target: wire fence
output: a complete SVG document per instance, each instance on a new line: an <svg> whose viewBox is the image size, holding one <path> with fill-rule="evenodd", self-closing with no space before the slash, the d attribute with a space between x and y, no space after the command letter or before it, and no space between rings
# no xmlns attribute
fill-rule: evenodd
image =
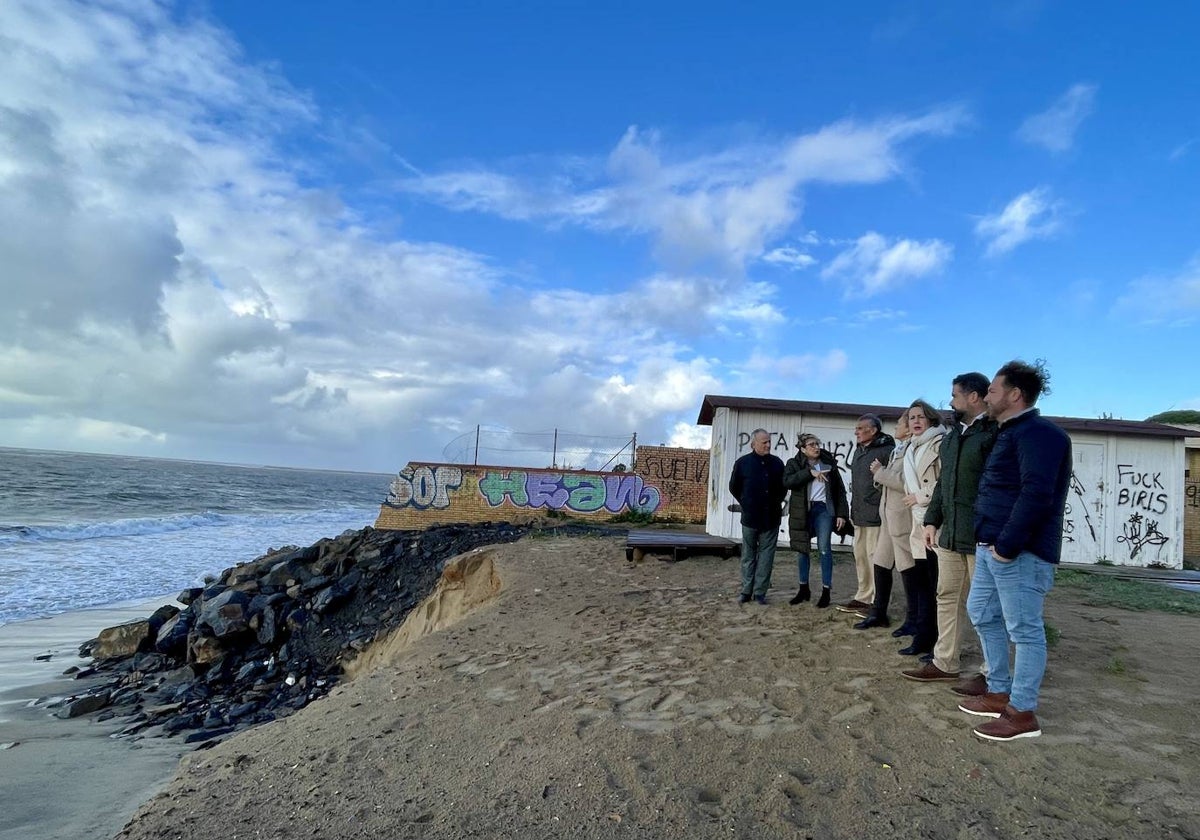
<svg viewBox="0 0 1200 840"><path fill-rule="evenodd" d="M481 425L452 439L442 450L443 460L448 463L527 467L569 470L573 469L606 470L632 469L637 442L636 432L622 436L586 434L559 429L524 432L500 427Z"/></svg>

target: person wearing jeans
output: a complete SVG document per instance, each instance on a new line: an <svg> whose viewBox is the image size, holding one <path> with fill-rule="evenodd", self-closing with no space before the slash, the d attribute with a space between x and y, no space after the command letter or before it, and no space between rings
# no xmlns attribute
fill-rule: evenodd
<svg viewBox="0 0 1200 840"><path fill-rule="evenodd" d="M736 460L730 477L729 490L741 507L742 543L741 586L740 602L748 603L752 596L759 604L766 605L766 594L770 586L779 528L782 518L782 504L786 495L782 480L784 469L782 460L770 453L770 435L765 429L756 429L751 435L751 451Z"/></svg>
<svg viewBox="0 0 1200 840"><path fill-rule="evenodd" d="M812 535L817 537L822 581L822 592L816 606L822 608L830 606L833 560L831 539L836 520L839 528L843 526L849 514L844 483L834 455L822 448L820 440L813 434L802 434L799 439L799 453L785 464L783 484L792 493L789 505L789 542L797 554L799 589L789 603L795 605L812 598L809 583L811 561L809 552Z"/></svg>
<svg viewBox="0 0 1200 840"><path fill-rule="evenodd" d="M976 573L968 600L969 608L984 647L985 661L997 663L990 669L987 680L989 692L1009 695L1009 702L1015 709L1032 711L1037 707L1039 687L1046 667L1047 651L1043 614L1044 599L1054 582L1054 565L1027 551L1023 551L1010 561L1002 561L996 557L992 545L979 545L976 551ZM1016 646L1017 655L1011 670L1009 664L1009 640Z"/></svg>
<svg viewBox="0 0 1200 840"><path fill-rule="evenodd" d="M1045 596L1053 585L1054 569L1060 558L1064 513L1072 468L1070 439L1064 431L1040 415L1034 404L1040 395L1047 392L1048 375L1040 363L1032 366L1016 359L1000 368L989 386L986 401L989 414L1000 423L998 434L981 476L975 506L976 565L966 609L981 639L988 668L986 693L958 704L961 711L994 719L973 729L980 738L1001 741L1040 736L1042 728L1035 714L1047 659L1043 612ZM1015 651L1010 667L1010 641Z"/></svg>

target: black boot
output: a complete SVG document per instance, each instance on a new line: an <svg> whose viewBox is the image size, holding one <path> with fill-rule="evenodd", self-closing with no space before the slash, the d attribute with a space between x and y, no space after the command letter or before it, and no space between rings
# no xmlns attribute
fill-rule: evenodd
<svg viewBox="0 0 1200 840"><path fill-rule="evenodd" d="M874 579L875 599L869 612L865 619L855 624L853 628L862 630L878 627L886 628L890 626L890 622L887 612L893 583L892 570L873 565Z"/></svg>
<svg viewBox="0 0 1200 840"><path fill-rule="evenodd" d="M808 583L800 583L798 591L788 602L791 605L796 605L802 602L810 601L811 597L811 591Z"/></svg>
<svg viewBox="0 0 1200 840"><path fill-rule="evenodd" d="M819 608L825 608L830 605L831 595L830 587L822 587L822 593L816 605Z"/></svg>
<svg viewBox="0 0 1200 840"><path fill-rule="evenodd" d="M917 580L917 571L914 567L901 572L901 576L906 598L906 615L903 624L892 632L893 637L909 636L915 634L917 627L918 599L919 584Z"/></svg>
<svg viewBox="0 0 1200 840"><path fill-rule="evenodd" d="M917 611L916 626L911 645L898 651L903 655L920 655L932 652L937 636L935 595L932 585L931 572L929 568L930 560L919 560L913 570L914 574L913 580L917 583Z"/></svg>

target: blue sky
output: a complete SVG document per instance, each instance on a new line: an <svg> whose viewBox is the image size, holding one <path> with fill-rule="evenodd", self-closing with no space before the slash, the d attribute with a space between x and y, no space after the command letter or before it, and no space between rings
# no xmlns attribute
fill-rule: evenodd
<svg viewBox="0 0 1200 840"><path fill-rule="evenodd" d="M1198 6L1172 2L1149 12L1124 3L859 4L849 9L701 4L420 4L14 0L0 8L0 278L8 304L0 312L0 445L388 471L411 459L439 460L479 423L520 432L548 430L704 445L708 429L692 427L704 393L894 404L922 396L944 405L955 373L994 369L1011 357L1045 358L1054 377L1047 413L1139 419L1167 408L1200 408L1200 378L1193 373L1200 302L1200 88L1196 86ZM591 463L586 445L567 460Z"/></svg>

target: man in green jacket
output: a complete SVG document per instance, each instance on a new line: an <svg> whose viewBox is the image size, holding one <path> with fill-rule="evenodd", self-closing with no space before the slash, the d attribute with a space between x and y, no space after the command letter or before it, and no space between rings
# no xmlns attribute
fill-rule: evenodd
<svg viewBox="0 0 1200 840"><path fill-rule="evenodd" d="M938 585L936 595L938 635L932 661L917 669L901 671L904 677L918 681L955 681L959 676L962 635L970 627L965 608L975 564L974 508L981 474L997 434L997 424L988 414L985 401L990 381L983 373L971 372L956 376L952 381L951 404L957 421L943 439L940 452L941 473L923 521L926 547L936 550L938 557ZM960 694L974 695L986 691L986 681L978 674L953 689Z"/></svg>

